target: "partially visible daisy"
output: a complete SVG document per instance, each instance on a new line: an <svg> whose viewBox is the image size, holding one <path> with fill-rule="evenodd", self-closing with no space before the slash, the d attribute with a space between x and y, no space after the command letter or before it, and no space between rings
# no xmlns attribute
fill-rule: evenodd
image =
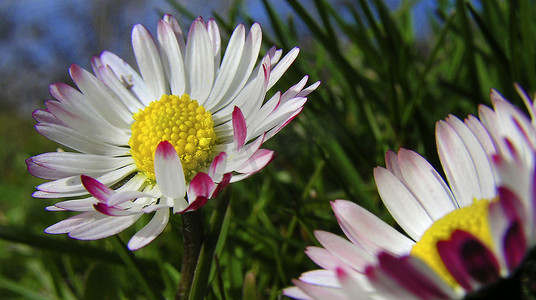
<svg viewBox="0 0 536 300"><path fill-rule="evenodd" d="M273 156L273 151L259 148L265 141L272 137L300 113L309 93L316 89L318 82L306 88L307 76L284 93L278 92L265 102L266 93L281 77L298 55L299 49L294 48L282 58L282 51L274 47L256 64L260 52L262 35L260 25L255 22L247 34L244 24L237 26L230 38L222 59L219 27L214 20L205 21L200 17L193 22L185 39L176 19L167 14L159 21L156 41L143 25L135 25L132 32L132 42L139 73L113 53L105 52L92 59L93 74L75 65L70 68L71 77L80 91L62 83L51 84L50 91L55 100L46 101L46 109L35 111L33 115L38 122L35 129L42 135L76 151L47 153L27 159L28 170L32 175L52 181L39 185L33 196L39 198L78 198L60 202L47 209L53 211L75 211L81 213L48 227L45 231L52 234L68 233L74 239L93 240L117 234L134 223L144 214L155 212L152 220L129 240L128 247L133 250L141 248L153 240L166 226L170 212L179 213L197 209L229 182L239 181L257 172L269 163Z"/></svg>
<svg viewBox="0 0 536 300"><path fill-rule="evenodd" d="M530 112L530 119L495 91L490 92L494 110L482 105L479 110L480 120L471 115L463 122L452 115L436 124L436 138L439 155L449 186L425 159L413 151L402 149L397 153L390 151L386 154L386 168L376 167L374 174L379 193L388 210L407 235L402 234L356 204L345 200L331 202L335 215L348 240L328 232L316 231L315 236L323 247L307 247L306 254L323 269L303 273L299 280L293 280L294 286L284 290L285 295L299 299L459 299L491 287L516 272L530 249L535 245L535 212L536 206L534 157L536 153L536 109L533 102L522 90L518 89Z"/></svg>

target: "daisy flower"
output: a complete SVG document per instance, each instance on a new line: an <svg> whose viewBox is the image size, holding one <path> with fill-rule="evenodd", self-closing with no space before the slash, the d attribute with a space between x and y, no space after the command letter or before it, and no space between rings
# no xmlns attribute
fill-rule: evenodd
<svg viewBox="0 0 536 300"><path fill-rule="evenodd" d="M259 148L300 113L309 93L316 89L318 82L306 88L307 76L283 93L277 92L265 102L266 93L281 77L298 55L299 49L295 48L282 57L282 50L272 47L257 65L263 35L259 24L253 24L248 33L244 25L238 25L232 34L222 59L220 32L215 21L198 18L191 25L186 40L176 19L166 14L158 24L156 40L141 24L133 26L132 43L139 73L115 54L106 51L92 59L93 74L76 65L69 67L70 75L79 90L62 83L51 84L50 91L55 100L46 101L46 109L35 111L33 115L37 122L36 129L40 134L73 150L41 154L27 159L28 170L33 175L50 181L38 186L33 196L39 198L72 198L46 208L51 211L73 211L81 213L48 227L45 231L52 234L68 233L70 237L83 240L100 239L119 233L134 223L144 214L154 213L152 220L132 237L127 246L132 250L139 249L153 240L166 226L170 212L179 213L197 209L228 183L244 179L266 166L273 157L273 151Z"/></svg>
<svg viewBox="0 0 536 300"><path fill-rule="evenodd" d="M348 240L328 232L316 231L315 236L323 247L307 247L306 254L323 269L303 273L299 279L293 281L295 286L285 289L283 294L298 299L461 299L468 295L479 295L491 291L506 278L514 274L536 242L535 227L536 196L534 192L535 174L534 160L536 148L536 107L528 96L518 87L530 113L530 118L495 91L490 92L494 109L482 105L479 109L479 118L468 116L464 122L452 115L436 124L436 139L439 157L449 185L424 158L413 151L402 149L397 153L390 151L386 153L386 168L378 167L373 171L378 190L384 204L406 235L401 233L355 203L344 200L336 200L331 204L339 224Z"/></svg>

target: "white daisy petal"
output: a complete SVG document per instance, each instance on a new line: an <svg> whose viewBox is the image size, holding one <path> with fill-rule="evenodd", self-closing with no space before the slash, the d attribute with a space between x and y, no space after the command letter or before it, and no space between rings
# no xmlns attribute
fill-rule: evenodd
<svg viewBox="0 0 536 300"><path fill-rule="evenodd" d="M437 143L439 156L451 188L458 205L461 207L469 206L472 202L474 198L481 199L482 195L475 163L472 158L466 143L459 135L457 131L453 128L447 122L439 121L436 126ZM476 144L468 145L474 147L480 147L481 155L486 160L485 153L475 138ZM488 162L487 170L492 177L492 172L491 167Z"/></svg>
<svg viewBox="0 0 536 300"><path fill-rule="evenodd" d="M343 231L350 240L355 244L359 244L372 253L378 254L382 251L388 251L394 254L401 255L410 251L414 244L414 242L390 226L368 211L352 202L344 200L337 200L332 203L332 208Z"/></svg>
<svg viewBox="0 0 536 300"><path fill-rule="evenodd" d="M149 243L157 237L164 229L168 222L169 218L169 209L161 209L157 210L155 214L149 223L135 234L130 240L126 246L131 250L137 250L143 247Z"/></svg>
<svg viewBox="0 0 536 300"><path fill-rule="evenodd" d="M104 218L107 217L95 211L89 211L91 212L86 212L78 214L69 218L52 225L45 229L45 232L51 234L62 234L70 232L70 231L89 223L97 219Z"/></svg>
<svg viewBox="0 0 536 300"><path fill-rule="evenodd" d="M182 95L185 91L187 77L185 73L182 54L175 34L170 24L161 20L158 25L158 40L161 46L162 59L165 61L164 65L168 66L168 76L170 79L171 93L177 95Z"/></svg>
<svg viewBox="0 0 536 300"><path fill-rule="evenodd" d="M56 83L50 85L49 91L53 97L57 99L59 102L68 104L74 107L77 111L86 112L91 118L100 120L103 122L107 122L95 108L91 104L87 99L81 92L66 84L62 83Z"/></svg>
<svg viewBox="0 0 536 300"><path fill-rule="evenodd" d="M188 92L192 98L198 100L201 104L205 102L212 88L214 77L214 63L213 50L209 35L206 28L200 20L196 20L192 25L188 37L188 42L186 46L185 65L188 71L189 85Z"/></svg>
<svg viewBox="0 0 536 300"><path fill-rule="evenodd" d="M31 163L49 169L53 169L71 174L70 176L77 174L85 174L109 172L122 167L133 163L134 162L131 157L115 157L69 152L53 152L49 153L46 153L35 156L30 159Z"/></svg>
<svg viewBox="0 0 536 300"><path fill-rule="evenodd" d="M307 295L311 297L310 299L323 300L333 300L331 299L349 300L341 289L337 288L330 287L310 284L302 281L294 280L293 283L302 291Z"/></svg>
<svg viewBox="0 0 536 300"><path fill-rule="evenodd" d="M215 112L228 105L237 95L248 81L255 66L255 63L259 54L262 41L261 27L256 23L252 25L252 26L244 44L242 55L236 72L235 73L236 75L232 82L227 89L224 95L211 104L207 104L207 109Z"/></svg>
<svg viewBox="0 0 536 300"><path fill-rule="evenodd" d="M35 127L38 132L42 135L53 141L57 142L74 150L89 154L108 156L121 156L129 154L127 149L125 148L112 145L99 141L95 141L75 130L61 125L46 123L38 123Z"/></svg>
<svg viewBox="0 0 536 300"><path fill-rule="evenodd" d="M334 270L345 263L335 255L329 251L324 248L318 247L310 246L306 248L305 252L309 258L319 266L324 269L330 270Z"/></svg>
<svg viewBox="0 0 536 300"><path fill-rule="evenodd" d="M41 110L36 110L32 113L32 117L39 123L46 123L58 125L62 126L66 126L52 114L47 110L39 109Z"/></svg>
<svg viewBox="0 0 536 300"><path fill-rule="evenodd" d="M111 89L118 95L124 104L128 109L130 113L135 113L144 108L143 103L137 97L133 91L134 85L126 79L122 81L118 78L110 66L107 65L106 67L101 67L98 71L99 78L104 81L107 85Z"/></svg>
<svg viewBox="0 0 536 300"><path fill-rule="evenodd" d="M91 198L73 200L69 200L60 202L55 204L56 207L66 210L73 211L85 212L90 211L94 211L94 205L98 203L98 201L93 197L89 197Z"/></svg>
<svg viewBox="0 0 536 300"><path fill-rule="evenodd" d="M470 115L463 121L466 125L474 134L479 141L481 145L485 151L488 157L490 157L498 152L496 151L495 146L488 131L480 121L474 115Z"/></svg>
<svg viewBox="0 0 536 300"><path fill-rule="evenodd" d="M161 62L156 46L152 37L145 27L139 24L134 26L132 33L132 44L136 58L140 71L148 89L150 97L154 100L158 100L160 96L166 93L167 89Z"/></svg>
<svg viewBox="0 0 536 300"><path fill-rule="evenodd" d="M80 176L72 176L41 184L37 187L38 191L34 193L34 197L43 198L49 198L66 197L83 195L87 193L80 180ZM108 186L115 184L118 181L133 173L136 169L135 165L129 165L107 173L95 179Z"/></svg>
<svg viewBox="0 0 536 300"><path fill-rule="evenodd" d="M370 253L361 248L357 247L350 242L338 236L328 232L322 231L315 231L315 236L322 245L325 248L329 251L336 257L353 268L360 271L365 271L366 266L374 262L374 256Z"/></svg>
<svg viewBox="0 0 536 300"><path fill-rule="evenodd" d="M102 63L112 69L113 72L119 81L121 82L125 89L133 92L140 101L142 103L145 105L149 104L151 101L155 100L152 96L147 84L135 70L129 65L120 58L114 54L105 50L100 56ZM116 91L117 94L121 94L121 92Z"/></svg>
<svg viewBox="0 0 536 300"><path fill-rule="evenodd" d="M162 20L170 25L174 33L175 33L176 39L179 45L180 51L181 53L185 53L186 48L184 39L183 32L176 18L171 15L168 14L164 15L164 16Z"/></svg>
<svg viewBox="0 0 536 300"><path fill-rule="evenodd" d="M140 218L142 214L137 214L133 215L112 217L108 216L97 218L91 222L87 224L81 226L69 232L69 237L76 239L85 240L92 240L99 239L111 236L116 234L124 230L129 227Z"/></svg>
<svg viewBox="0 0 536 300"><path fill-rule="evenodd" d="M386 207L397 222L412 239L418 240L429 226L433 223L432 219L423 207L399 179L394 176L389 170L380 167L374 168L374 176L379 193Z"/></svg>
<svg viewBox="0 0 536 300"><path fill-rule="evenodd" d="M400 149L398 162L405 181L411 192L427 212L433 220L437 220L455 209L455 201L448 187L441 177L437 172L423 157L412 151Z"/></svg>
<svg viewBox="0 0 536 300"><path fill-rule="evenodd" d="M244 25L238 25L231 36L227 49L224 55L223 61L216 78L210 95L204 105L207 107L211 107L215 103L221 100L226 92L232 87L232 83L236 76L238 76L237 72L240 63L243 57L242 55L245 43L245 29Z"/></svg>
<svg viewBox="0 0 536 300"><path fill-rule="evenodd" d="M105 86L103 82L87 71L73 64L70 69L71 77L75 83L92 105L94 109L98 111L103 118L112 125L116 126L120 129L127 130L130 128L131 114L117 97Z"/></svg>
<svg viewBox="0 0 536 300"><path fill-rule="evenodd" d="M271 72L267 88L270 89L281 77L294 61L298 55L299 53L299 48L295 47L290 52L286 54L278 64L274 67L272 72Z"/></svg>
<svg viewBox="0 0 536 300"><path fill-rule="evenodd" d="M214 74L217 74L220 65L221 55L221 40L219 28L215 20L213 19L209 19L207 23L207 30L210 40L212 44L214 59Z"/></svg>

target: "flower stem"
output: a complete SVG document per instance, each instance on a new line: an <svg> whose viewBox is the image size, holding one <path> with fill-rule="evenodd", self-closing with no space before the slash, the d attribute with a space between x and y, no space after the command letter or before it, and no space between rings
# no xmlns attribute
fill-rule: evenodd
<svg viewBox="0 0 536 300"><path fill-rule="evenodd" d="M203 228L201 210L193 211L182 214L183 228L183 245L184 249L182 261L181 275L178 289L175 298L178 300L188 299L192 282L196 268L199 255L203 241Z"/></svg>
<svg viewBox="0 0 536 300"><path fill-rule="evenodd" d="M222 227L230 200L231 196L231 188L229 185L220 195L218 201L217 206L211 218L209 231L202 246L197 265L189 296L189 300L201 300L205 298L209 277L216 248L220 235Z"/></svg>

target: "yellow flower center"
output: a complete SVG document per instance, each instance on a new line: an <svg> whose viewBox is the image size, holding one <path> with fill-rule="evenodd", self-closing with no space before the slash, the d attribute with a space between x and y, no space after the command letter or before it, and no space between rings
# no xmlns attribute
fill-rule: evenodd
<svg viewBox="0 0 536 300"><path fill-rule="evenodd" d="M410 253L414 256L418 257L428 264L442 278L453 287L460 286L447 269L440 257L437 248L437 242L442 241L449 240L454 231L461 230L471 234L490 249L494 249L488 221L488 207L490 203L487 199L482 200L475 200L472 205L455 210L437 221L428 229L417 243L413 247Z"/></svg>
<svg viewBox="0 0 536 300"><path fill-rule="evenodd" d="M160 100L151 102L148 106L133 115L135 121L131 126L132 133L129 143L131 154L139 170L145 173L148 178L154 180L154 153L159 142L165 140L173 145L180 158L186 180L191 180L198 171L208 167L213 156L212 147L216 141L216 137L211 113L207 111L195 100L191 100L187 93L181 96L171 95L163 95Z"/></svg>

